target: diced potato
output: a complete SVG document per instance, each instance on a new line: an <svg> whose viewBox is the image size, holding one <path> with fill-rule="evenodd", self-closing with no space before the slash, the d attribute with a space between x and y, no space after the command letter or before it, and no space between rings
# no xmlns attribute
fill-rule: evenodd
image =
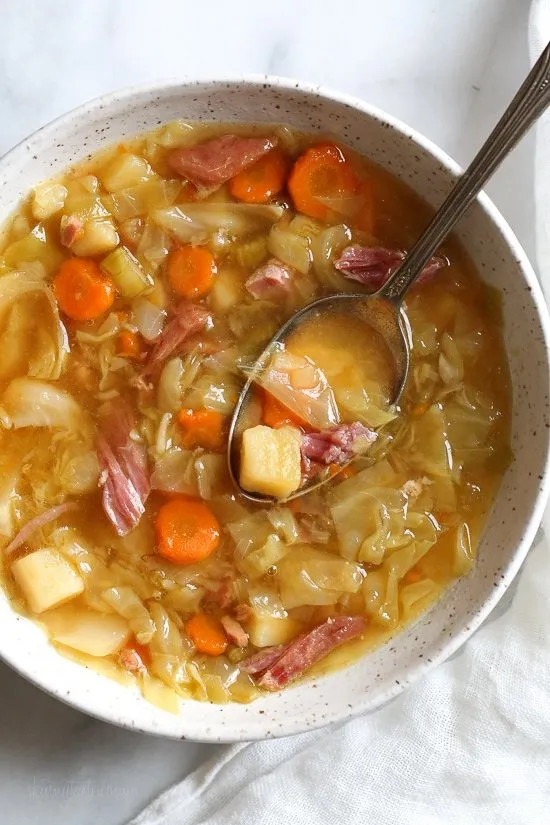
<svg viewBox="0 0 550 825"><path fill-rule="evenodd" d="M114 225L110 219L104 219L95 219L86 221L82 237L75 241L70 250L75 254L83 257L100 255L109 252L119 245L119 237Z"/></svg>
<svg viewBox="0 0 550 825"><path fill-rule="evenodd" d="M63 208L68 192L67 188L63 185L54 181L46 181L35 188L32 204L32 214L38 220L45 220L58 212Z"/></svg>
<svg viewBox="0 0 550 825"><path fill-rule="evenodd" d="M241 303L244 297L244 290L243 279L238 270L225 268L219 270L215 278L210 294L210 303L215 313L222 315Z"/></svg>
<svg viewBox="0 0 550 825"><path fill-rule="evenodd" d="M291 427L283 427L276 429L261 425L243 431L241 454L240 483L244 489L282 499L286 498L300 486L301 476L300 431Z"/></svg>
<svg viewBox="0 0 550 825"><path fill-rule="evenodd" d="M65 559L57 551L49 549L40 549L15 561L12 566L12 573L24 596L31 610L35 613L40 613L69 600L83 592L84 584L81 578Z"/></svg>
<svg viewBox="0 0 550 825"><path fill-rule="evenodd" d="M103 170L100 176L102 182L108 191L112 192L132 187L148 179L153 173L150 166L145 159L137 155L130 153L124 153L117 156L111 161L107 165Z"/></svg>
<svg viewBox="0 0 550 825"><path fill-rule="evenodd" d="M251 643L257 647L267 647L274 646L285 643L294 637L302 628L300 624L294 620L288 617L253 616L247 627Z"/></svg>
<svg viewBox="0 0 550 825"><path fill-rule="evenodd" d="M130 640L131 632L127 621L117 614L104 614L92 610L76 609L71 606L65 606L43 616L42 620L48 629L53 639L57 642L73 649L92 656L101 657L110 655L116 652Z"/></svg>
<svg viewBox="0 0 550 825"><path fill-rule="evenodd" d="M101 268L110 275L121 295L127 298L134 298L153 287L154 283L152 276L146 273L141 264L126 247L120 246L111 252L101 263Z"/></svg>
<svg viewBox="0 0 550 825"><path fill-rule="evenodd" d="M101 197L97 194L98 182L94 176L90 175L71 179L66 182L68 193L64 205L64 212L66 215L75 213L83 220L94 218L109 217L109 212L103 203Z"/></svg>

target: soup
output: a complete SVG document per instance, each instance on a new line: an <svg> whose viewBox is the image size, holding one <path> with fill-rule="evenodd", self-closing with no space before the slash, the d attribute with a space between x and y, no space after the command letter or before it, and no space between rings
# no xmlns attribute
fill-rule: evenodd
<svg viewBox="0 0 550 825"><path fill-rule="evenodd" d="M287 128L202 126L176 121L92 157L55 180L40 184L7 223L0 249L0 326L4 351L0 367L0 520L2 583L15 610L39 623L59 652L139 689L148 700L177 713L181 697L216 702L248 702L262 693L352 661L422 614L455 579L470 572L485 517L509 460L510 387L497 296L485 286L457 241L451 238L430 263L406 303L413 339L410 377L398 410L388 404L390 361L373 332L346 316L310 320L277 349L259 375L239 453L242 486L271 498L258 505L246 499L230 481L226 459L228 425L240 390L255 360L285 319L317 297L339 292L372 292L385 282L429 219L430 209L400 180L344 147ZM326 482L304 495L292 497L311 480Z"/></svg>

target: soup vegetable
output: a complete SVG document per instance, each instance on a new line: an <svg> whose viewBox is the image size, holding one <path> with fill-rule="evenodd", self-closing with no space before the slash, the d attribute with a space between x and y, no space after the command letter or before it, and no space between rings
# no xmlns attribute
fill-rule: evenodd
<svg viewBox="0 0 550 825"><path fill-rule="evenodd" d="M60 652L140 689L148 700L177 712L180 696L215 702L244 701L354 659L424 612L451 582L471 570L483 521L509 459L510 388L496 296L482 284L458 242L450 240L426 269L406 304L413 337L411 376L399 410L388 406L389 359L372 332L343 316L310 321L274 352L258 377L240 449L242 486L274 498L265 504L252 504L230 483L225 458L228 424L239 392L253 364L277 328L300 307L323 295L344 291L373 291L386 281L429 218L429 208L403 183L345 147L285 128L199 126L177 121L90 158L57 179L40 184L7 224L0 249L0 438L0 520L2 583L15 609L39 622ZM326 479L324 486L289 500L304 482Z"/></svg>

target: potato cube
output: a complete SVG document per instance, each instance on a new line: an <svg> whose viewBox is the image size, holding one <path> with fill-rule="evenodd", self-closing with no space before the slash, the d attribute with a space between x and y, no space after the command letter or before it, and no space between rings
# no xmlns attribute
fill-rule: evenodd
<svg viewBox="0 0 550 825"><path fill-rule="evenodd" d="M274 646L288 642L298 634L302 628L302 625L288 617L256 616L255 614L247 626L251 643L256 647L269 647Z"/></svg>
<svg viewBox="0 0 550 825"><path fill-rule="evenodd" d="M54 550L46 549L40 549L15 561L12 566L13 575L23 594L31 610L35 613L41 613L79 595L84 589L84 584L81 578L61 554Z"/></svg>
<svg viewBox="0 0 550 825"><path fill-rule="evenodd" d="M301 476L300 432L292 427L283 427L276 429L261 425L244 430L242 439L240 477L240 483L244 489L282 499L286 498L300 486Z"/></svg>
<svg viewBox="0 0 550 825"><path fill-rule="evenodd" d="M84 230L82 236L72 243L71 250L75 255L83 257L100 255L109 252L119 245L119 236L112 221L108 218L95 219L87 220L84 225Z"/></svg>
<svg viewBox="0 0 550 825"><path fill-rule="evenodd" d="M32 204L32 212L35 219L40 221L48 218L60 211L63 207L68 193L67 187L55 181L46 181L35 188Z"/></svg>
<svg viewBox="0 0 550 825"><path fill-rule="evenodd" d="M130 153L124 153L117 156L111 160L103 170L100 176L105 187L110 192L117 191L133 187L146 180L152 176L152 171L149 165L145 159L137 155Z"/></svg>

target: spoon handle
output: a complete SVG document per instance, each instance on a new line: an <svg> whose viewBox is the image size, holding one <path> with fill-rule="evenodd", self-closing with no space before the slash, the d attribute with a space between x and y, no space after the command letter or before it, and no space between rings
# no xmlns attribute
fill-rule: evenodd
<svg viewBox="0 0 550 825"><path fill-rule="evenodd" d="M469 166L457 181L452 190L427 227L400 265L377 295L399 307L406 293L445 238L481 190L483 186L503 160L550 103L550 43L544 50L505 112Z"/></svg>

